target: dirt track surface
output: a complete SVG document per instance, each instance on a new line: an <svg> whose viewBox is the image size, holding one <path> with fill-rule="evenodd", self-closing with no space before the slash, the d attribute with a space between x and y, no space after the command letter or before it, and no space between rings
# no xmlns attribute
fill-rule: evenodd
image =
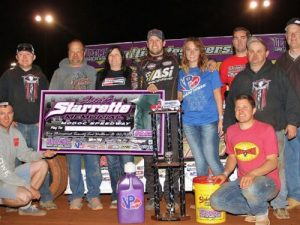
<svg viewBox="0 0 300 225"><path fill-rule="evenodd" d="M93 211L87 207L87 203L85 201L83 208L79 211L69 210L67 199L67 196L64 195L55 200L58 206L57 210L48 211L47 215L43 217L19 216L17 212L10 213L6 213L4 207L0 207L0 213L1 217L0 224L7 225L97 225L101 224L106 225L118 225L117 213L117 209L109 209L110 201L110 195L105 195L101 196L101 200L104 206L104 209L99 211ZM149 225L154 224L168 224L172 223L186 225L194 225L198 224L195 218L195 210L190 209L189 207L194 201L192 193L187 193L186 197L187 199L187 213L191 218L190 220L177 222L161 222L150 219L153 214L154 216L154 211L152 212L146 211L145 216L145 224ZM270 210L270 219L272 225L300 225L300 210L294 210L290 212L291 219L287 220L277 220L272 214L272 210ZM237 216L227 215L227 219L224 225L250 225L255 223L248 223L243 221L243 217ZM165 205L161 204L162 211L165 209Z"/></svg>

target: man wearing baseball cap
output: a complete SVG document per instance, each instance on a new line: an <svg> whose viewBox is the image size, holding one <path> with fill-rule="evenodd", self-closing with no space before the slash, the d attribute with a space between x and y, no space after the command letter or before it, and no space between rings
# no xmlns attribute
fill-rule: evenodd
<svg viewBox="0 0 300 225"><path fill-rule="evenodd" d="M3 74L0 79L0 98L4 101L10 102L14 110L14 124L22 134L26 140L27 146L31 148L35 151L37 151L39 120L39 111L41 90L47 90L49 85L47 78L41 70L39 66L32 64L36 58L34 47L29 43L21 43L17 45L16 54L17 65L13 69L9 69L5 72ZM40 203L42 207L44 206L48 209L55 209L56 206L53 202L53 197L49 189L49 175L45 182L41 188L41 198ZM20 165L20 162L16 163Z"/></svg>
<svg viewBox="0 0 300 225"><path fill-rule="evenodd" d="M148 55L142 58L138 64L138 74L140 89L147 90L152 93L153 93L159 90L165 90L165 100L173 100L177 99L177 88L178 70L179 66L177 58L175 55L165 52L164 47L166 43L163 31L157 29L148 30L147 39ZM152 156L144 156L144 172L146 180L146 190L148 193L148 198L149 200L145 206L146 210L154 210L154 186L153 167L152 169L153 161ZM178 159L177 129L172 129L172 143L173 159L174 161ZM138 128L143 129L151 129L150 115L147 110L151 109L143 109L144 113L142 117L146 120L142 123L137 125ZM169 208L175 208L174 203L171 202L169 194L169 180L167 176L164 185L164 197ZM174 176L175 200L178 196L178 186L179 172L175 169ZM171 115L171 124L175 125L177 124L176 115ZM175 207L179 207L177 203ZM141 103L140 107L143 107ZM166 152L169 149L165 149ZM166 141L165 146L167 147ZM160 190L161 192L161 185Z"/></svg>
<svg viewBox="0 0 300 225"><path fill-rule="evenodd" d="M291 84L295 91L297 95L299 100L296 104L300 104L300 18L291 18L287 23L285 28L286 34L286 40L289 47L289 50L285 53L278 59L277 64L284 68L287 76L291 82ZM285 147L285 168L287 185L288 193L288 205L287 209L300 208L300 128L298 123L297 134L296 138L290 139L286 138Z"/></svg>

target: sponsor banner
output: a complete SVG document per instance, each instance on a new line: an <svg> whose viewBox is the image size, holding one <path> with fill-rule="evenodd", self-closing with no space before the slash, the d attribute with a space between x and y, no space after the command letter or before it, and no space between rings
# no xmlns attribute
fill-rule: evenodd
<svg viewBox="0 0 300 225"><path fill-rule="evenodd" d="M56 150L60 153L110 154L145 155L153 155L153 150L152 129L143 129L141 122L145 121L149 123L150 115L149 113L151 104L157 104L158 99L164 99L164 91L159 91L154 94L147 91L52 91L42 91L41 99L39 141L38 145L40 151L44 151L48 149ZM163 138L164 122L164 116L160 115L157 121L158 137L158 151L159 155L163 155L164 143Z"/></svg>
<svg viewBox="0 0 300 225"><path fill-rule="evenodd" d="M148 54L147 53L146 41L139 42L130 42L120 43L102 44L92 45L86 46L86 54L85 56L88 63L97 69L103 68L103 64L105 60L105 56L108 48L114 45L119 45L125 53L128 65L132 65L134 61ZM222 36L220 37L202 37L201 39L204 43L207 55L211 58L219 62L223 61L226 58L233 54L232 43L232 36ZM284 34L263 34L259 35L253 35L261 38L267 43L268 49L270 53L268 57L271 60L275 60L279 58L282 53L286 51L286 42ZM182 46L185 39L171 39L166 41L165 48L167 52L171 52L176 55L180 57L182 54Z"/></svg>

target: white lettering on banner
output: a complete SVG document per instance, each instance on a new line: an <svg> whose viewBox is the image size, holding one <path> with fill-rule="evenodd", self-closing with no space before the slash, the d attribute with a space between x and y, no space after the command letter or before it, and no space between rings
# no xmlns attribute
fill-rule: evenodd
<svg viewBox="0 0 300 225"><path fill-rule="evenodd" d="M62 115L66 113L125 113L123 114L128 113L131 107L131 105L124 104L124 105L120 102L113 102L109 105L103 104L104 105L98 104L86 104L80 105L82 104L75 105L75 103L73 102L59 102L55 104L54 108L55 110L50 111L45 118L46 119L52 116L57 115Z"/></svg>
<svg viewBox="0 0 300 225"><path fill-rule="evenodd" d="M230 45L226 45L222 46L222 45L220 46L207 46L205 47L206 51L206 54L211 54L209 55L218 54L232 54L232 46Z"/></svg>

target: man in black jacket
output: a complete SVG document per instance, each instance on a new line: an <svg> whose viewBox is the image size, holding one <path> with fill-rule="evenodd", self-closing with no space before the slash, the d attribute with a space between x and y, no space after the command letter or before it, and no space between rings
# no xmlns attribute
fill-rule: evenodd
<svg viewBox="0 0 300 225"><path fill-rule="evenodd" d="M293 18L288 21L285 29L286 33L286 38L289 50L278 59L276 63L282 67L286 72L286 74L290 81L298 97L298 103L300 106L300 18ZM297 129L297 134L296 138L290 139L286 139L285 146L285 165L288 194L288 201L289 205L287 209L300 208L300 125Z"/></svg>
<svg viewBox="0 0 300 225"><path fill-rule="evenodd" d="M232 84L226 103L226 107L224 115L224 127L225 131L231 125L235 123L234 110L234 100L237 95L242 94L247 94L252 95L256 103L257 111L255 115L256 119L269 124L273 126L277 134L279 149L279 163L281 186L281 190L277 197L271 202L271 204L274 210L274 215L279 219L288 219L289 215L286 209L287 201L287 191L286 186L283 155L284 155L284 150L283 146L285 133L289 139L295 138L297 131L297 125L299 122L300 109L297 103L298 99L290 83L283 70L278 67L268 60L267 57L269 53L266 44L260 39L252 36L247 43L249 64L246 66L245 70L238 74Z"/></svg>

